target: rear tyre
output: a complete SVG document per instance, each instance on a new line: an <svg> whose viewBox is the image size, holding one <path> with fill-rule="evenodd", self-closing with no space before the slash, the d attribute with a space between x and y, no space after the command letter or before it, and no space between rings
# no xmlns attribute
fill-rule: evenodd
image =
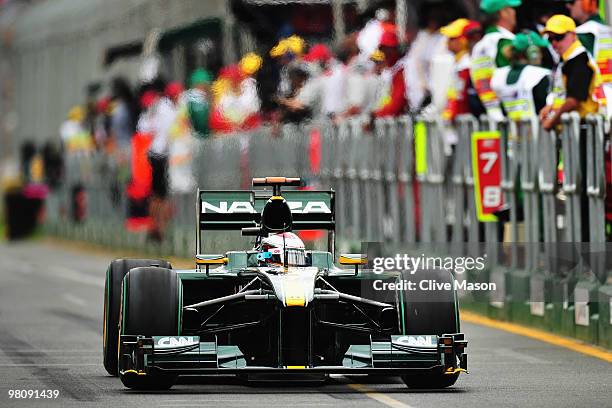
<svg viewBox="0 0 612 408"><path fill-rule="evenodd" d="M120 318L120 334L152 336L175 336L180 334L181 315L180 311L182 307L180 296L181 284L175 271L170 269L151 267L140 267L132 270L124 277ZM128 388L140 390L158 390L169 389L175 382L177 376L152 372L145 375L138 375L134 373L119 374L122 383Z"/></svg>
<svg viewBox="0 0 612 408"><path fill-rule="evenodd" d="M121 296L121 290L123 278L132 268L157 265L163 268L171 269L171 265L168 261L147 259L117 259L112 262L107 269L105 287L103 330L103 361L105 369L111 375L118 376L118 362L119 316Z"/></svg>
<svg viewBox="0 0 612 408"><path fill-rule="evenodd" d="M431 334L440 335L460 332L458 307L454 287L454 278L448 270L430 270L428 271L419 271L414 274L403 278L415 282L417 290L403 291L403 313L402 320L405 334L414 335L427 335ZM460 373L446 374L440 371L418 375L406 375L401 378L407 386L411 388L432 389L451 387L457 380ZM421 290L419 283L424 280L434 281L438 284L450 283L451 290Z"/></svg>

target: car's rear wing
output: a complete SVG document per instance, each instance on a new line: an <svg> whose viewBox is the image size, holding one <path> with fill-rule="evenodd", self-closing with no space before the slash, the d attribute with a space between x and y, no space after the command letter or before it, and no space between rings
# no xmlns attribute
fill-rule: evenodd
<svg viewBox="0 0 612 408"><path fill-rule="evenodd" d="M260 190L250 191L246 190L224 191L218 191L200 190L198 194L198 223L200 230L241 230L242 228L253 227L260 221L261 212L267 200L272 196L272 192L268 190ZM335 230L334 191L290 190L281 192L292 212L294 230L311 230L315 229L328 230Z"/></svg>
<svg viewBox="0 0 612 408"><path fill-rule="evenodd" d="M211 230L239 231L243 228L255 227L260 222L261 212L267 200L272 196L273 192L269 190L198 190L197 210L198 238L197 247L200 251L200 239L202 231ZM335 229L335 194L333 190L326 191L304 190L283 190L282 194L291 209L293 221L293 230L328 230L330 238L329 242L333 253L333 237Z"/></svg>

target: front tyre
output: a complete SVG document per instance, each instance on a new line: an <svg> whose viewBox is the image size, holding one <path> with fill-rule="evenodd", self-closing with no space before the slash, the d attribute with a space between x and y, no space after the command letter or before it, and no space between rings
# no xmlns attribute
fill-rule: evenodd
<svg viewBox="0 0 612 408"><path fill-rule="evenodd" d="M447 269L419 271L403 278L415 282L416 291L403 291L402 319L404 334L415 335L433 334L438 335L456 333L460 332L459 319L459 313L453 276ZM408 387L418 389L438 389L453 386L458 379L459 373L446 374L440 370L418 375L406 375L401 378ZM419 283L423 280L430 280L440 284L450 283L451 290L421 290Z"/></svg>
<svg viewBox="0 0 612 408"><path fill-rule="evenodd" d="M180 334L181 326L181 283L176 272L170 269L150 267L139 267L131 270L124 278L123 285L120 320L120 334L152 336L175 336ZM169 389L175 382L176 376L153 372L149 372L145 375L132 372L123 373L119 374L122 383L129 388L139 390L160 390Z"/></svg>
<svg viewBox="0 0 612 408"><path fill-rule="evenodd" d="M168 269L172 268L169 261L148 259L115 259L109 266L106 274L104 304L103 331L103 363L106 370L110 375L118 376L118 358L119 318L122 283L125 276L132 268L148 266L157 266Z"/></svg>

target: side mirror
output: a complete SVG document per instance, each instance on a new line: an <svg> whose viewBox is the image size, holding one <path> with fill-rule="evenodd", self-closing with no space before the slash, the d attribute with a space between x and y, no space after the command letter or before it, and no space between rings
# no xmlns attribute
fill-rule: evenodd
<svg viewBox="0 0 612 408"><path fill-rule="evenodd" d="M355 265L355 275L359 274L358 273L358 269L359 265L367 265L368 260L366 255L362 254L341 254L339 258L339 263L342 265Z"/></svg>
<svg viewBox="0 0 612 408"><path fill-rule="evenodd" d="M199 269L203 265L205 266L206 274L209 275L209 269L211 265L224 265L228 263L228 258L221 254L216 254L212 255L208 254L199 254L195 256L196 264Z"/></svg>

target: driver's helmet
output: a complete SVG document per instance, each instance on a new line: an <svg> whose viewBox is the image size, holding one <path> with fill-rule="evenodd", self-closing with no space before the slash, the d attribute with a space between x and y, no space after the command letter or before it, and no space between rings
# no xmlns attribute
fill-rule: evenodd
<svg viewBox="0 0 612 408"><path fill-rule="evenodd" d="M287 266L306 266L305 246L303 242L295 233L288 232L272 234L267 237L262 239L259 247L259 251L257 258L261 265L284 265L284 253L283 248L287 251Z"/></svg>

